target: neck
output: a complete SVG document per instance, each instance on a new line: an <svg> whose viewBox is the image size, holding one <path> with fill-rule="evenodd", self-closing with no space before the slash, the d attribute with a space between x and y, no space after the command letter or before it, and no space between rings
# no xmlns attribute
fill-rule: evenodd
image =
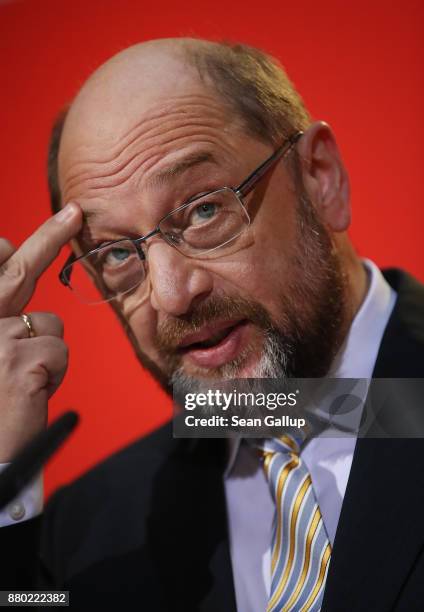
<svg viewBox="0 0 424 612"><path fill-rule="evenodd" d="M343 267L346 279L346 318L347 328L351 325L353 320L361 306L367 294L369 282L367 273L360 259L354 250L348 238L344 235L343 244L339 247Z"/></svg>

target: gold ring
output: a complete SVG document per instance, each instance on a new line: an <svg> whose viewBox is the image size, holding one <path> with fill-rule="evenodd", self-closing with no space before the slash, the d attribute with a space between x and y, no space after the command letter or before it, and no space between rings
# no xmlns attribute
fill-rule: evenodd
<svg viewBox="0 0 424 612"><path fill-rule="evenodd" d="M26 326L28 331L28 337L31 338L35 337L36 335L33 325L31 317L29 314L21 313L20 317Z"/></svg>

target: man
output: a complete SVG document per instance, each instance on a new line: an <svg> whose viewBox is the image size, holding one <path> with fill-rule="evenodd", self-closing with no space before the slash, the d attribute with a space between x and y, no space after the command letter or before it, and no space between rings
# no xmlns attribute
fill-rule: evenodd
<svg viewBox="0 0 424 612"><path fill-rule="evenodd" d="M372 262L360 260L349 242L349 181L331 129L324 122L313 122L287 76L268 56L248 47L181 39L148 42L125 50L93 73L55 129L50 155L50 184L55 215L16 251L3 239L0 244L2 269L0 299L2 429L0 461L4 463L45 424L48 398L61 382L67 363L60 320L47 312L21 316L39 276L66 242L72 240L73 254L62 270L62 281L88 301L108 300L118 315L142 363L168 388L213 379L332 375L338 377L422 377L424 289L401 271L388 271L384 277ZM278 610L423 610L423 444L418 440L314 439L299 448L289 439L277 448L265 448L265 471L259 451L246 443L228 445L225 440L176 440L167 426L107 460L76 483L59 491L41 518L25 520L2 529L3 549L8 551L4 587L70 589L72 608L85 610L97 605L112 609L241 611ZM88 287L81 272L89 272L93 287Z"/></svg>

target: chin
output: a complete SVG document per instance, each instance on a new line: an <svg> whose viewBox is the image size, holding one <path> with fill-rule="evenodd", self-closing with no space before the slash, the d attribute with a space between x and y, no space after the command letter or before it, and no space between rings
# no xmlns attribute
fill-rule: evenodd
<svg viewBox="0 0 424 612"><path fill-rule="evenodd" d="M213 368L209 369L197 367L192 364L182 364L174 374L173 379L174 384L183 379L188 382L189 380L200 383L210 380L211 381L254 378L278 378L285 377L285 373L282 368L272 363L272 357L266 347L262 346L260 349L256 346L250 346L238 359L227 363L218 368Z"/></svg>

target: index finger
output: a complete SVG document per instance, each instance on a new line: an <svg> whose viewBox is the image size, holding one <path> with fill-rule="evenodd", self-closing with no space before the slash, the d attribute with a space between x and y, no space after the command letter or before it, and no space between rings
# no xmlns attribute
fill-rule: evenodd
<svg viewBox="0 0 424 612"><path fill-rule="evenodd" d="M0 268L0 317L12 316L21 312L30 299L35 288L36 281L39 277L57 256L61 248L81 230L82 220L82 211L76 203L70 203L59 212L44 223L6 260Z"/></svg>

